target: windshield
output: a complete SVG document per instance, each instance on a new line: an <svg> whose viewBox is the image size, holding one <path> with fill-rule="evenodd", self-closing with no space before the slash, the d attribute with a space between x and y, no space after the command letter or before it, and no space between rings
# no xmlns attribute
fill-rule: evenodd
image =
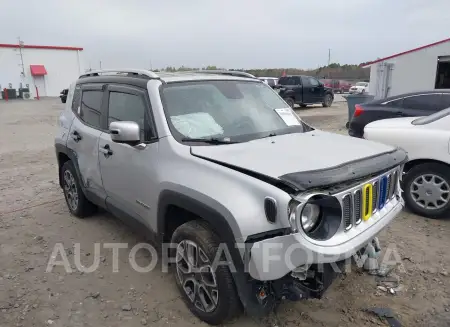
<svg viewBox="0 0 450 327"><path fill-rule="evenodd" d="M425 125L431 123L449 115L450 113L450 108L448 108L443 110L442 110L433 114L415 119L412 123L414 125Z"/></svg>
<svg viewBox="0 0 450 327"><path fill-rule="evenodd" d="M356 86L365 86L363 87L367 86L367 83L362 82L358 82L357 84L356 82Z"/></svg>
<svg viewBox="0 0 450 327"><path fill-rule="evenodd" d="M230 140L230 142L242 142L275 134L276 135L297 132L303 132L305 128L300 119L272 89L264 83L259 82L239 81L231 80L227 81L204 81L168 83L162 86L161 92L166 116L173 136L180 141L186 141L186 139L211 138Z"/></svg>

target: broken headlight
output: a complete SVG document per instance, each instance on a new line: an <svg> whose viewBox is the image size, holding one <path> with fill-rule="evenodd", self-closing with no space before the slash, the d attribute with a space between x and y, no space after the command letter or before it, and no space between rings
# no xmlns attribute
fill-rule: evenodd
<svg viewBox="0 0 450 327"><path fill-rule="evenodd" d="M333 196L322 194L313 194L306 197L299 199L300 201L293 200L289 207L289 219L292 231L296 233L303 231L308 236L314 239L321 240L326 240L332 237L338 230L341 223L341 217L342 213L339 201Z"/></svg>

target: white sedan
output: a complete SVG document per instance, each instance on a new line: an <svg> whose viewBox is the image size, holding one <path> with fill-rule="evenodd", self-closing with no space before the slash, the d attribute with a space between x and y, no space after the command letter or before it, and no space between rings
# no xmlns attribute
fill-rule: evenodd
<svg viewBox="0 0 450 327"><path fill-rule="evenodd" d="M450 212L450 108L425 117L394 118L376 121L364 126L364 138L370 140L401 147L408 153L408 161L405 165L402 184L406 204L411 210L420 215L431 218L437 218L448 216Z"/></svg>
<svg viewBox="0 0 450 327"><path fill-rule="evenodd" d="M358 82L349 89L349 93L352 94L361 94L368 93L369 91L369 83L365 82Z"/></svg>

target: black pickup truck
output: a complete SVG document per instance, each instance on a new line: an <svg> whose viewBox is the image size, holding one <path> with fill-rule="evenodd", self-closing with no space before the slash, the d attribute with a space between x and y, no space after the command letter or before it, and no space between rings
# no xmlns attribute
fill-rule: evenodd
<svg viewBox="0 0 450 327"><path fill-rule="evenodd" d="M310 76L296 75L291 75L289 76L284 76L279 79L278 84L273 88L279 90L279 95L293 108L295 104L305 107L311 104L317 104L321 103L324 107L330 107L334 99L334 94L332 89L324 86L325 85L315 78Z"/></svg>

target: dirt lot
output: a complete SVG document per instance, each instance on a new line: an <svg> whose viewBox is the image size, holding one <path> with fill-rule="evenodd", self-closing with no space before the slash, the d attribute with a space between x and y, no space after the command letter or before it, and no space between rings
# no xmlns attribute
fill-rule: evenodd
<svg viewBox="0 0 450 327"><path fill-rule="evenodd" d="M68 259L75 268L72 252L74 243L81 243L82 263L86 266L91 266L95 243L118 242L129 244L129 248L144 240L110 215L103 213L82 221L70 216L58 184L53 138L61 105L56 98L37 101L0 103L0 326L143 326L206 326L190 314L180 299L171 276L156 270L145 274L134 271L128 263L128 250L120 250L119 273L112 272L111 250L101 248L102 258L99 269L92 273L66 272L59 266L50 273L45 272L49 258L56 243L63 243L69 255ZM277 313L259 321L243 315L229 326L301 326L305 327L328 326L388 326L384 322L363 311L367 307L378 306L391 308L404 326L448 326L450 322L450 277L447 273L450 269L450 220L427 220L405 212L380 236L382 245L398 252L405 271L398 269L394 273L399 276L402 289L394 296L377 289L376 277L354 270L336 281L324 299L282 304ZM346 112L345 103L336 103L332 108L317 107L298 111L313 126L334 132L345 133ZM142 254L139 259L142 266L151 259Z"/></svg>

